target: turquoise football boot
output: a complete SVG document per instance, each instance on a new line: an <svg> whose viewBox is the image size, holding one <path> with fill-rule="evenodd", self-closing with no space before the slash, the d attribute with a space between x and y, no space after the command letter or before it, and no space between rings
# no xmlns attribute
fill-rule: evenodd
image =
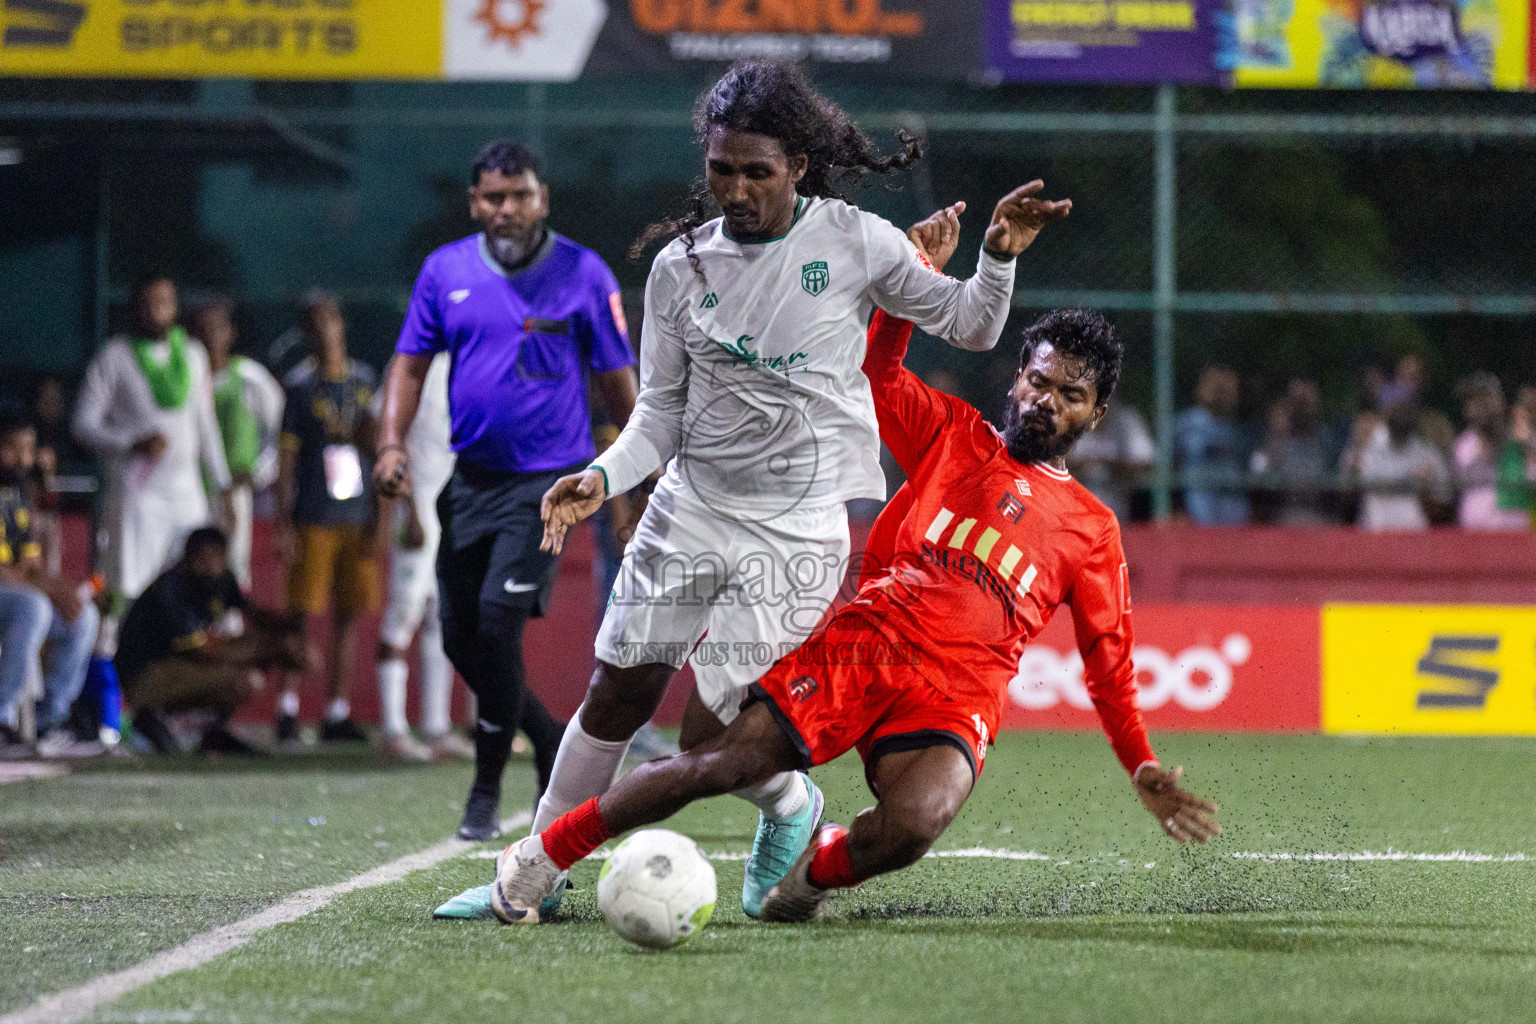
<svg viewBox="0 0 1536 1024"><path fill-rule="evenodd" d="M742 894L742 909L748 917L755 919L761 917L762 904L769 891L783 879L811 841L824 809L824 796L808 775L801 775L810 798L806 808L797 816L787 819L768 819L761 814L751 854L746 862Z"/></svg>
<svg viewBox="0 0 1536 1024"><path fill-rule="evenodd" d="M470 888L433 910L432 919L445 920L457 919L470 920L496 920L491 904L493 883ZM564 894L570 883L562 875L560 885L539 904L540 920L547 921L552 919L562 903Z"/></svg>
<svg viewBox="0 0 1536 1024"><path fill-rule="evenodd" d="M444 903L433 911L432 918L439 919L495 920L491 905L491 883L468 889Z"/></svg>

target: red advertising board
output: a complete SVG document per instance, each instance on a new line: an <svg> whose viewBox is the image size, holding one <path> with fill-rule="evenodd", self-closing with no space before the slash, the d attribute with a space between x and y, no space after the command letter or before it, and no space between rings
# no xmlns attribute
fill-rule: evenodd
<svg viewBox="0 0 1536 1024"><path fill-rule="evenodd" d="M1143 711L1150 729L1202 731L1316 731L1321 727L1320 686L1319 610L1314 607L1257 607L1198 605L1137 605L1134 612L1135 656ZM1064 608L1021 658L1019 675L1010 683L1004 728L1095 729L1098 723L1082 679L1083 664L1073 638L1070 611Z"/></svg>

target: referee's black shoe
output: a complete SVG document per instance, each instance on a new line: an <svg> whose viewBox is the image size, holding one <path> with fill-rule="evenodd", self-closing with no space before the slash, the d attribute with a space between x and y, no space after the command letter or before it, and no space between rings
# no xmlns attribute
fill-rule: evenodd
<svg viewBox="0 0 1536 1024"><path fill-rule="evenodd" d="M471 787L457 835L461 839L477 842L493 839L501 835L499 823L499 793L485 790L478 787Z"/></svg>

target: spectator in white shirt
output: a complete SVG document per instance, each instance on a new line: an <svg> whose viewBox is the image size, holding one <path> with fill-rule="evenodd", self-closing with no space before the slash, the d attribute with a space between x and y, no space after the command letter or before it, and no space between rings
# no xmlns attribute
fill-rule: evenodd
<svg viewBox="0 0 1536 1024"><path fill-rule="evenodd" d="M1367 531L1420 530L1430 527L1431 515L1438 515L1451 501L1450 472L1438 450L1415 432L1420 413L1412 403L1401 402L1386 408L1384 421L1363 417L1357 424L1357 445L1345 454L1344 471L1355 480L1363 491L1358 524Z"/></svg>

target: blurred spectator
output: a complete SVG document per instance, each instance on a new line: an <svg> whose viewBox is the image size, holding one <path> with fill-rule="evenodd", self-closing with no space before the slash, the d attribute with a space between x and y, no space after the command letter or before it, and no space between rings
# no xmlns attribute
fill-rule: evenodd
<svg viewBox="0 0 1536 1024"><path fill-rule="evenodd" d="M1124 523L1130 520L1133 490L1144 485L1144 478L1156 455L1155 443L1141 414L1127 402L1113 401L1097 427L1082 436L1068 456L1068 466L1072 473Z"/></svg>
<svg viewBox="0 0 1536 1024"><path fill-rule="evenodd" d="M166 716L197 712L213 716L212 724L203 730L199 749L206 753L255 753L251 747L230 732L227 723L236 710L260 689L269 668L304 668L306 658L303 631L298 619L277 615L248 605L230 569L226 536L219 529L205 526L189 535L182 558L148 587L127 613L115 662L125 700L135 709L132 721L136 732L162 753L181 749Z"/></svg>
<svg viewBox="0 0 1536 1024"><path fill-rule="evenodd" d="M1499 467L1500 505L1513 509L1525 509L1531 516L1536 517L1536 386L1521 386L1509 419L1509 438L1511 445L1507 447ZM1532 518L1531 525L1536 529L1536 518Z"/></svg>
<svg viewBox="0 0 1536 1024"><path fill-rule="evenodd" d="M454 470L448 390L452 356L442 352L434 357L426 377L417 413L405 442L409 457L406 474L407 491L384 516L392 528L386 603L380 630L377 673L384 735L379 748L386 756L427 762L439 757L473 758L473 744L451 728L453 669L443 648L440 599L435 567L442 530L435 503ZM411 736L407 715L408 653L416 640L421 739ZM374 397L373 415L381 413L382 393Z"/></svg>
<svg viewBox="0 0 1536 1024"><path fill-rule="evenodd" d="M29 474L28 492L32 513L31 529L42 549L42 563L50 574L59 575L62 565L62 530L59 515L60 504L55 482L61 457L77 466L86 460L84 454L70 436L62 384L54 377L44 377L37 384L31 405L32 424L36 441L35 463Z"/></svg>
<svg viewBox="0 0 1536 1024"><path fill-rule="evenodd" d="M232 571L242 588L249 588L254 495L272 485L277 477L277 437L282 419L285 397L281 386L264 366L236 352L237 340L231 299L219 295L195 311L191 322L194 336L203 342L208 354L215 410L231 476L229 554Z"/></svg>
<svg viewBox="0 0 1536 1024"><path fill-rule="evenodd" d="M107 540L101 563L109 587L120 599L133 600L175 558L186 535L212 518L201 469L219 493L229 488L230 480L212 400L207 358L203 346L177 325L178 301L175 284L161 275L141 279L132 290L132 333L110 340L87 367L72 426L77 438L106 461L106 489L101 521Z"/></svg>
<svg viewBox="0 0 1536 1024"><path fill-rule="evenodd" d="M1286 395L1271 406L1264 445L1252 456L1251 469L1256 475L1267 477L1278 491L1273 520L1282 525L1325 525L1339 521L1332 498L1333 471L1338 455L1323 417L1321 396L1317 382L1295 377L1289 383Z"/></svg>
<svg viewBox="0 0 1536 1024"><path fill-rule="evenodd" d="M1478 530L1524 530L1530 528L1530 500L1525 478L1525 454L1523 446L1510 435L1505 397L1500 381L1493 374L1479 371L1462 380L1457 390L1467 427L1456 441L1453 454L1458 486L1461 492L1457 520L1463 528Z"/></svg>
<svg viewBox="0 0 1536 1024"><path fill-rule="evenodd" d="M1406 403L1414 407L1417 416L1416 433L1446 457L1450 456L1456 436L1452 423L1444 414L1423 404L1426 376L1423 357L1416 353L1407 353L1398 360L1393 377L1379 385L1376 393L1378 409L1384 411L1390 407Z"/></svg>
<svg viewBox="0 0 1536 1024"><path fill-rule="evenodd" d="M1340 464L1345 477L1364 491L1358 521L1362 529L1373 531L1425 529L1451 500L1450 474L1445 460L1435 448L1416 433L1420 410L1410 402L1399 402L1386 408L1384 418L1366 414L1357 419L1355 435Z"/></svg>
<svg viewBox="0 0 1536 1024"><path fill-rule="evenodd" d="M377 562L377 513L371 484L373 452L377 433L371 407L376 378L372 369L348 356L345 324L336 298L318 290L306 296L302 321L311 355L287 375L277 491L277 538L279 554L288 571L289 609L307 615L312 635L327 612L333 612L328 670L328 700L321 731L321 741L364 741L367 737L351 719L349 697L356 663L358 616L377 614L381 601ZM279 742L298 739L298 678L287 680L279 701L276 729Z"/></svg>
<svg viewBox="0 0 1536 1024"><path fill-rule="evenodd" d="M89 461L90 456L72 436L68 416L68 404L64 386L57 377L46 376L38 380L31 404L32 421L37 433L38 465L44 477L50 478L60 472L60 467L77 469Z"/></svg>
<svg viewBox="0 0 1536 1024"><path fill-rule="evenodd" d="M1248 521L1250 509L1245 477L1252 447L1247 430L1236 419L1240 398L1240 381L1231 367L1210 365L1201 374L1196 394L1198 405L1179 414L1174 425L1174 451L1185 489L1185 507L1192 522L1205 526L1241 526Z"/></svg>
<svg viewBox="0 0 1536 1024"><path fill-rule="evenodd" d="M85 681L86 667L97 636L99 617L95 606L83 600L79 585L47 572L42 563L41 548L32 534L33 511L28 496L30 474L35 464L36 437L32 426L14 420L0 424L0 728L14 741L20 702L25 696L28 681L41 675L43 687L36 720L40 753L83 753L63 726ZM46 644L48 654L46 672L41 659Z"/></svg>

